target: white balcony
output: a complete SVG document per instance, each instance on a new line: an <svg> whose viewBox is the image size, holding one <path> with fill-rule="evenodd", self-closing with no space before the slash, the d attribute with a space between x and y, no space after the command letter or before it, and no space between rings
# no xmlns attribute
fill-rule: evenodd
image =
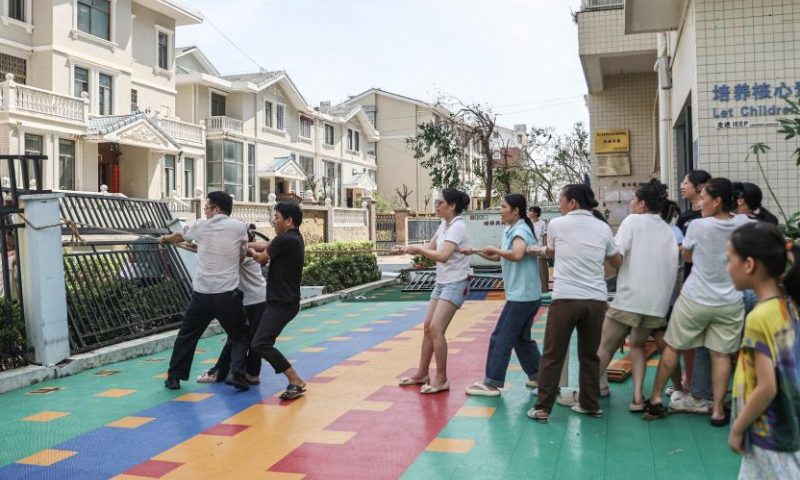
<svg viewBox="0 0 800 480"><path fill-rule="evenodd" d="M12 74L6 74L5 81L0 83L0 111L17 111L61 119L84 124L88 122L88 112L89 106L87 98L78 98L58 94L45 90L16 83Z"/></svg>
<svg viewBox="0 0 800 480"><path fill-rule="evenodd" d="M217 131L228 132L243 133L243 122L237 119L225 116L211 116L206 118L206 128L208 132Z"/></svg>
<svg viewBox="0 0 800 480"><path fill-rule="evenodd" d="M377 164L377 159L376 155L367 153L365 157L366 163L371 164L369 165L376 166Z"/></svg>
<svg viewBox="0 0 800 480"><path fill-rule="evenodd" d="M584 10L590 9L603 8L624 8L625 3L624 0L582 0L582 6Z"/></svg>
<svg viewBox="0 0 800 480"><path fill-rule="evenodd" d="M173 138L181 142L185 142L194 143L199 145L203 145L205 140L204 135L204 130L202 126L176 120L160 118L159 121L159 125Z"/></svg>

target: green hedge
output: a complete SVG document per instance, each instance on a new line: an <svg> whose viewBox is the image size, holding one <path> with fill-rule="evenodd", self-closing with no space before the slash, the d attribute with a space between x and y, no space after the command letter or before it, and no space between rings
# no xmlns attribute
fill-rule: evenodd
<svg viewBox="0 0 800 480"><path fill-rule="evenodd" d="M19 304L15 301L10 304L12 315L12 321L9 326L5 317L6 305L6 301L0 296L0 371L8 370L26 365L27 363L24 357L27 347L25 330L20 311Z"/></svg>
<svg viewBox="0 0 800 480"><path fill-rule="evenodd" d="M367 241L359 242L341 242L314 244L306 247L305 258L305 265L302 278L302 285L326 285L328 293L375 281L381 279L381 272L378 266L376 256L372 253L346 253L353 251L370 251L374 249L374 243Z"/></svg>

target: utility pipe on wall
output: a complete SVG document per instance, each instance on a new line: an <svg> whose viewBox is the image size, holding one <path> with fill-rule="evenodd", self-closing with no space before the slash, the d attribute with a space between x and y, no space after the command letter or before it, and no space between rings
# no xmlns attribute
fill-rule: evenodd
<svg viewBox="0 0 800 480"><path fill-rule="evenodd" d="M658 104L659 116L659 164L661 179L663 183L670 185L673 169L671 155L671 128L672 124L670 103L672 85L669 64L669 53L667 33L657 33L657 48L658 56L655 68L658 74L659 82ZM673 195L677 192L677 188L673 188Z"/></svg>

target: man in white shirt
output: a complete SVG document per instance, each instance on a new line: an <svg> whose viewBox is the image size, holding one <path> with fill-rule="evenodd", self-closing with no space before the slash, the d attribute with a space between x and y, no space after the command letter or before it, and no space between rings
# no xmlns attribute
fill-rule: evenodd
<svg viewBox="0 0 800 480"><path fill-rule="evenodd" d="M218 320L227 333L232 344L230 372L224 382L241 390L247 390L249 385L245 377L246 359L249 341L249 335L243 303L243 293L239 288L239 269L247 248L247 229L243 222L230 218L233 201L227 193L218 191L208 194L204 212L206 218L197 220L192 226L184 231L160 237L159 241L173 243L193 240L197 245L197 265L193 283L193 294L176 338L165 383L166 388L175 390L180 388L180 380L188 380L195 349L203 333L214 318Z"/></svg>
<svg viewBox="0 0 800 480"><path fill-rule="evenodd" d="M539 244L540 245L547 245L547 231L548 225L546 221L541 219L542 209L538 206L531 206L528 212L528 216L532 221L534 228L534 233ZM549 264L547 258L538 258L539 277L541 281L541 290L543 294L549 292Z"/></svg>

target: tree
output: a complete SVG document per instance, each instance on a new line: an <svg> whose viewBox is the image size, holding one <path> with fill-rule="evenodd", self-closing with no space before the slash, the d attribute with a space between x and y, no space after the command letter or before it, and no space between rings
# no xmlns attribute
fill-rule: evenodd
<svg viewBox="0 0 800 480"><path fill-rule="evenodd" d="M413 192L412 190L409 190L407 185L403 183L402 188L402 193L400 188L396 187L395 190L396 193L403 203L406 209L410 208L409 206L408 199Z"/></svg>
<svg viewBox="0 0 800 480"><path fill-rule="evenodd" d="M558 193L563 186L570 183L584 183L590 171L590 165L588 133L580 122L574 125L570 133L562 135L557 135L549 128L532 128L529 137L529 141L523 162L525 166L520 173L524 178L526 186L533 201L537 200L540 194L543 199L552 202L557 200Z"/></svg>
<svg viewBox="0 0 800 480"><path fill-rule="evenodd" d="M559 137L555 145L554 162L562 172L567 183L581 183L585 181L590 171L589 142L589 134L583 126L581 122L577 122L570 133Z"/></svg>
<svg viewBox="0 0 800 480"><path fill-rule="evenodd" d="M312 173L306 173L306 181L308 188L313 194L314 196L318 196L320 192L319 191L322 183L322 178L317 177Z"/></svg>
<svg viewBox="0 0 800 480"><path fill-rule="evenodd" d="M496 116L491 109L480 104L466 105L456 99L455 104L459 108L451 120L457 122L465 133L464 137L467 144L471 141L480 145L480 152L483 157L483 164L476 165L475 173L481 180L485 189L483 204L483 209L490 208L494 184L494 160L491 145L491 138L496 126Z"/></svg>
<svg viewBox="0 0 800 480"><path fill-rule="evenodd" d="M437 189L452 188L463 188L459 173L459 165L464 156L464 146L462 138L454 122L449 121L441 122L431 121L420 124L417 134L406 139L407 147L412 150L415 159L420 160L420 165L430 171L432 186Z"/></svg>

